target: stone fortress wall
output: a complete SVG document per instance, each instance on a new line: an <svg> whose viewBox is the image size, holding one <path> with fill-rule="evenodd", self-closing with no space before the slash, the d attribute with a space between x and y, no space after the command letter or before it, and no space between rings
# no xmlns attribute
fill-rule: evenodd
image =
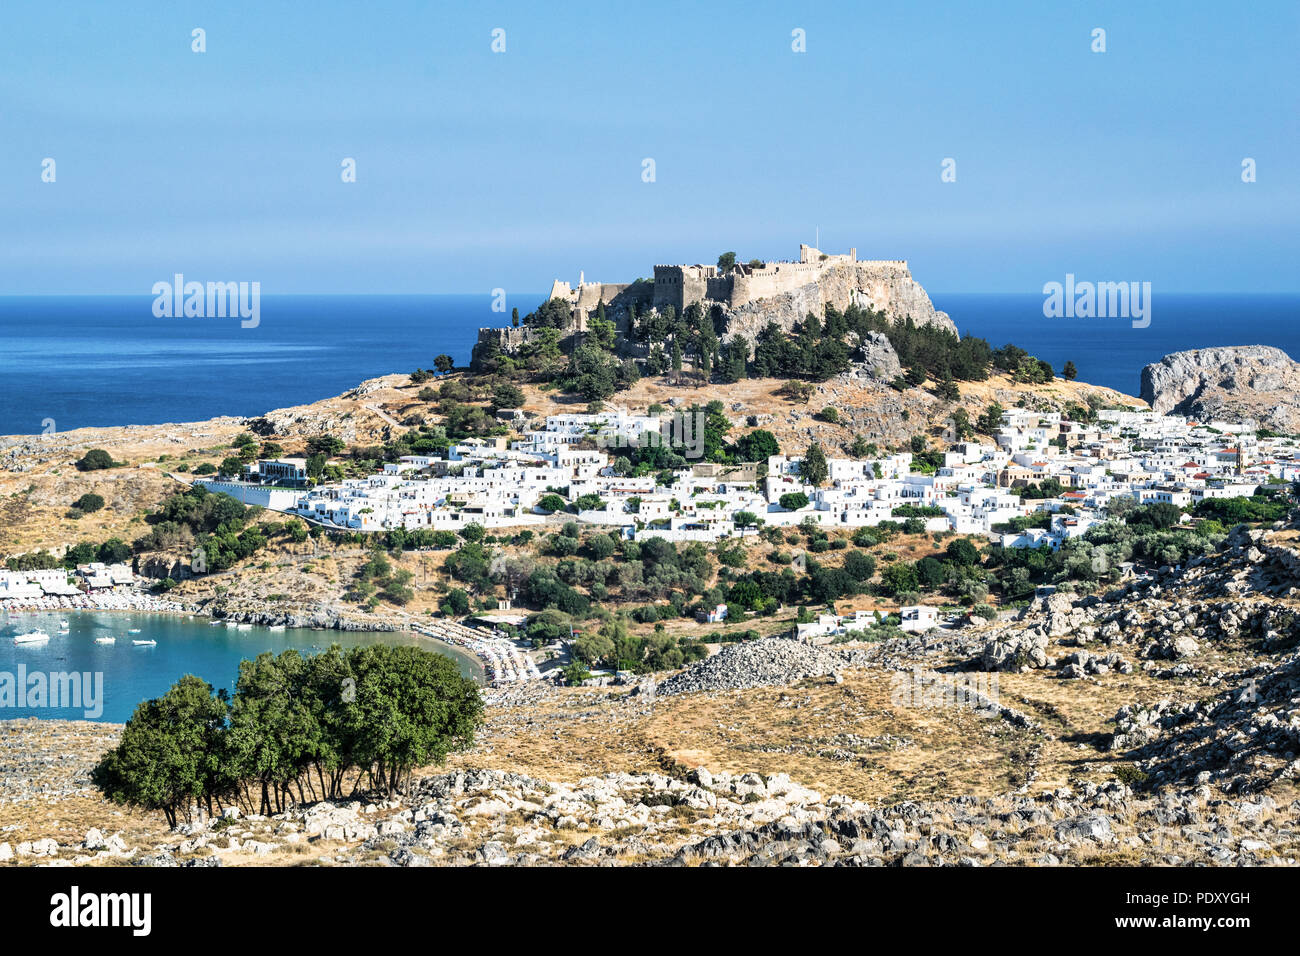
<svg viewBox="0 0 1300 956"><path fill-rule="evenodd" d="M629 335L632 306L640 314L651 308L661 311L671 307L680 314L693 304L723 313L724 341L742 334L752 340L769 321L789 330L810 312L820 315L828 303L843 311L851 305L870 307L897 317L909 316L920 325L937 324L957 333L948 315L935 309L924 289L913 279L906 260L859 260L853 247L847 254L827 254L812 246L800 244L798 261L769 261L753 267L738 261L732 271L722 274L715 264L654 265L653 280L630 283L587 282L582 275L576 287L564 280L554 280L549 298L565 301L571 309L570 333L581 335L589 330L589 320L604 306L606 317L615 323L626 354L641 352ZM491 337L508 351L531 338L525 329L483 329L480 338Z"/></svg>

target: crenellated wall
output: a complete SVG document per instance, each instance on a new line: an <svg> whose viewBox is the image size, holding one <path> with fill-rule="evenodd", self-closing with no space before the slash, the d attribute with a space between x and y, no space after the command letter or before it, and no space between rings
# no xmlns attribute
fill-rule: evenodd
<svg viewBox="0 0 1300 956"><path fill-rule="evenodd" d="M622 284L581 281L576 288L561 280L554 281L550 295L570 304L572 322L565 339L587 333L590 319L604 305L607 317L615 322L627 351L635 352L629 334L631 308L664 310L670 307L680 314L693 304L721 307L725 323L724 340L742 334L752 339L769 321L790 329L810 312L820 315L828 303L843 311L851 305L867 307L898 317L911 317L918 325L937 324L957 333L948 315L935 309L924 289L913 279L906 259L858 260L855 248L844 254L827 254L812 246L800 244L798 261L770 261L754 267L738 262L731 271L721 274L715 265L654 265L652 282ZM504 351L511 351L530 339L524 329L482 330L480 340L496 338Z"/></svg>

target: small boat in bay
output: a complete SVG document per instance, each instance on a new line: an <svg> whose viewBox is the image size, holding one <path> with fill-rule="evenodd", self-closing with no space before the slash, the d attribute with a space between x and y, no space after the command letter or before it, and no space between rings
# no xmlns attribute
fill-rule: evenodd
<svg viewBox="0 0 1300 956"><path fill-rule="evenodd" d="M13 644L29 644L42 643L46 642L50 639L48 634L38 630L17 635L13 639Z"/></svg>
<svg viewBox="0 0 1300 956"><path fill-rule="evenodd" d="M141 633L141 628L132 628L128 630L128 633L135 634Z"/></svg>
<svg viewBox="0 0 1300 956"><path fill-rule="evenodd" d="M153 646L157 644L157 641L152 639L147 640L132 640L133 645L140 646Z"/></svg>
<svg viewBox="0 0 1300 956"><path fill-rule="evenodd" d="M94 643L98 644L107 645L115 644L117 638L112 636L105 637L94 638Z"/></svg>

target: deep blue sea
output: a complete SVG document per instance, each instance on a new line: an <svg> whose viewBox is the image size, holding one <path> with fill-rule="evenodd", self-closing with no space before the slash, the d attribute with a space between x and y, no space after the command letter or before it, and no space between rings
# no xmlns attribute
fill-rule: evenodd
<svg viewBox="0 0 1300 956"><path fill-rule="evenodd" d="M1138 396L1142 368L1169 353L1194 348L1237 345L1266 345L1280 348L1300 361L1300 294L1219 295L1157 294L1153 296L1149 328L1133 328L1130 318L1044 318L1042 295L962 294L933 294L934 306L949 313L961 335L978 335L996 348L1011 342L1048 362L1058 371L1070 359L1077 365L1079 380Z"/></svg>
<svg viewBox="0 0 1300 956"><path fill-rule="evenodd" d="M479 327L509 325L510 313L493 312L489 295L387 296L263 296L258 327L243 329L238 318L155 318L152 296L0 296L0 434L30 434L95 426L197 421L222 415L257 415L275 408L307 403L334 396L370 377L431 367L437 353L449 354L460 364L467 364ZM527 315L545 298L540 294L511 296L505 303Z"/></svg>
<svg viewBox="0 0 1300 956"><path fill-rule="evenodd" d="M435 355L446 352L460 363L467 363L478 327L509 324L509 313L492 312L489 295L388 296L267 296L262 297L260 325L241 329L238 319L154 318L151 296L76 296L0 297L0 434L30 434L88 426L194 421L222 415L251 415L336 395L369 377L431 366ZM935 306L949 312L962 334L984 337L996 347L1012 341L1059 368L1073 359L1082 380L1137 395L1141 368L1170 352L1211 345L1273 344L1300 358L1300 295L1155 295L1150 327L1135 330L1128 319L1044 319L1041 295L935 294ZM513 296L506 304L526 315L542 300L543 294Z"/></svg>
<svg viewBox="0 0 1300 956"><path fill-rule="evenodd" d="M162 695L181 675L196 674L217 688L233 690L240 660L268 651L276 653L293 648L305 654L316 653L336 642L345 648L376 643L414 644L452 656L464 675L482 679L482 667L465 652L404 633L362 633L297 629L274 632L261 626L245 631L210 625L206 618L181 615L83 611L46 613L0 612L0 681L10 674L16 682L21 664L27 673L80 673L101 674L103 709L99 717L87 716L84 708L18 707L0 700L0 720L30 716L54 719L95 719L113 722L125 722L140 701ZM12 635L39 629L51 635L47 643L14 645ZM96 637L116 637L116 644L95 644ZM58 634L59 620L68 620L69 634ZM157 646L135 646L131 641L154 639ZM137 627L141 634L128 633Z"/></svg>

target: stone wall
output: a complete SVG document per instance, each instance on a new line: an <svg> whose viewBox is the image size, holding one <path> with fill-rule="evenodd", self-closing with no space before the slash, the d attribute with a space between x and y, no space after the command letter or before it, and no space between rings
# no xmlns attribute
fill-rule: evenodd
<svg viewBox="0 0 1300 956"><path fill-rule="evenodd" d="M724 341L741 334L752 340L769 321L787 330L811 313L821 316L827 303L842 311L855 304L901 318L910 316L918 325L937 325L956 333L956 327L945 313L935 310L925 290L913 279L906 260L858 260L854 248L847 254L826 254L811 246L801 244L799 262L769 261L756 268L740 262L731 273L720 275L715 265L654 265L654 282L626 284L582 282L576 289L557 279L550 294L571 304L572 325L563 335L568 348L586 334L590 318L604 305L607 318L614 321L620 334L622 354L641 355L645 351L628 340L631 308L634 304L639 312L652 308L662 311L670 307L680 314L693 304L720 308L723 316ZM511 352L532 339L525 329L483 329L479 342L494 340L504 352Z"/></svg>

